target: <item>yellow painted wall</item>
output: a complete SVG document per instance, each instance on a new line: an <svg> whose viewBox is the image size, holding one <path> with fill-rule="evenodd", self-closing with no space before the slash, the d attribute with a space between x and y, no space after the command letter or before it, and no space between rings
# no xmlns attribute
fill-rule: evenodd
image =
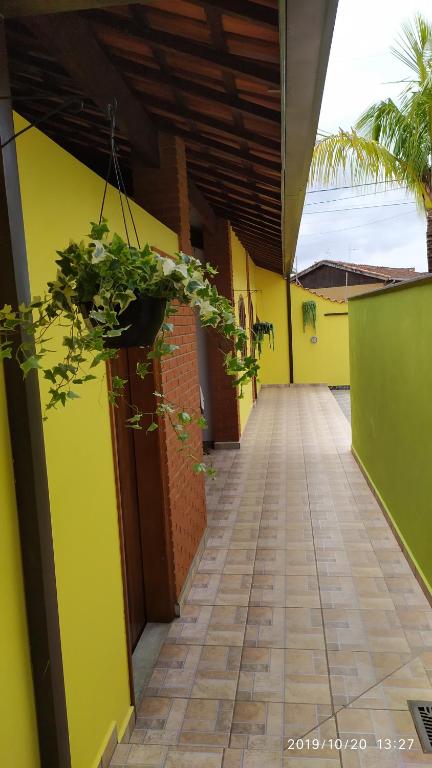
<svg viewBox="0 0 432 768"><path fill-rule="evenodd" d="M23 588L20 549L9 432L2 367L0 365L0 604L1 608L0 633L0 765L5 766L10 765L16 768L39 768L39 757L32 681Z"/></svg>
<svg viewBox="0 0 432 768"><path fill-rule="evenodd" d="M51 413L45 425L45 435L60 617L60 623L73 768L94 768L112 729L116 724L121 735L130 714L130 705L117 511L107 391L104 369L100 367L98 380L86 384L80 400L75 400L64 409ZM55 274L56 249L66 246L70 238L81 239L89 230L89 221L98 218L104 181L37 130L33 129L18 139L17 146L32 294L42 294L46 282ZM134 212L141 238L172 254L178 247L177 236L148 214L134 205ZM105 213L112 229L124 235L117 194L110 188ZM16 128L20 128L24 121L17 117ZM45 381L41 381L42 391L46 393Z"/></svg>
<svg viewBox="0 0 432 768"><path fill-rule="evenodd" d="M248 255L235 233L231 231L231 241L233 276L234 300L236 311L237 321L239 320L238 309L238 304L240 296L244 298L246 313L246 329L249 334L249 319L248 306L247 283L246 259L250 260ZM239 400L240 414L240 424L241 432L243 432L253 406L252 383L244 387L243 394L243 398ZM251 351L248 345L248 353Z"/></svg>
<svg viewBox="0 0 432 768"><path fill-rule="evenodd" d="M288 341L288 327L286 289L286 282L282 276L265 269L255 267L255 276L257 291L257 311L260 321L273 323L275 338L275 350L271 350L267 341L264 341L263 350L260 362L260 380L262 385L269 385L273 384L288 385L290 379Z"/></svg>
<svg viewBox="0 0 432 768"><path fill-rule="evenodd" d="M348 304L336 302L321 297L299 286L292 284L291 288L294 377L294 383L321 383L329 385L350 385L349 360L348 314L343 314L339 317L335 316L326 316L326 313L348 313ZM302 307L303 301L316 300L317 312L317 323L316 332L309 326L303 331L303 320ZM311 336L317 336L318 341L314 345L311 341Z"/></svg>
<svg viewBox="0 0 432 768"><path fill-rule="evenodd" d="M238 305L239 297L243 296L246 309L247 331L249 332L249 321L247 287L247 275L246 262L249 268L249 280L253 310L254 323L259 317L260 321L273 323L275 336L275 347L274 352L270 347L266 337L264 342L260 361L260 371L257 385L258 393L262 385L281 384L285 385L289 384L288 324L287 316L286 283L282 276L265 269L256 266L235 234L232 232L231 239L234 296L238 321ZM244 397L240 402L240 414L241 430L243 431L253 406L252 384L244 389Z"/></svg>

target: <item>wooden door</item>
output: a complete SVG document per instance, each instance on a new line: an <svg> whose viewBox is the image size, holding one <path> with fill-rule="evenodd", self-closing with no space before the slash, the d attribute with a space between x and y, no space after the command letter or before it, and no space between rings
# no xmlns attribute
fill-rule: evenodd
<svg viewBox="0 0 432 768"><path fill-rule="evenodd" d="M128 620L130 652L134 649L141 635L146 623L144 568L141 525L137 483L134 431L126 427L126 419L131 415L129 411L130 395L128 350L120 350L117 360L110 362L111 374L128 380L124 397L119 398L118 405L114 410L114 435L117 463L117 475L124 555L124 571Z"/></svg>

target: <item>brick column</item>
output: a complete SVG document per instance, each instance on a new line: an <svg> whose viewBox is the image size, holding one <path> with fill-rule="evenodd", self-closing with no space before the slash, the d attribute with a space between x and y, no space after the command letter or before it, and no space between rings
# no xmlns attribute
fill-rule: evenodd
<svg viewBox="0 0 432 768"><path fill-rule="evenodd" d="M215 447L239 448L240 433L239 405L236 392L231 379L224 371L222 349L225 353L234 347L231 343L223 339L215 330L209 330L208 360L209 368L209 381L211 396L211 401L213 436ZM216 218L216 230L213 234L204 229L204 249L205 257L218 271L218 275L213 279L219 292L234 303L232 261L230 227L229 222L220 218Z"/></svg>
<svg viewBox="0 0 432 768"><path fill-rule="evenodd" d="M168 508L176 596L179 596L206 526L206 510L203 478L194 474L191 466L192 462L187 453L192 453L198 462L202 460L202 432L197 426L189 429L191 436L184 452L179 452L180 443L169 425L163 425L160 431L162 463L161 469L164 483L165 504ZM179 249L191 253L187 169L184 142L175 136L160 134L160 168L156 169L134 165L134 198L146 210L179 235ZM173 344L180 344L180 349L161 365L156 362L154 373L155 389L160 388L170 401L177 404L190 413L200 414L200 404L195 313L190 308L179 306L178 313L170 319L174 324L174 331L170 338ZM148 477L149 483L155 482L155 477Z"/></svg>

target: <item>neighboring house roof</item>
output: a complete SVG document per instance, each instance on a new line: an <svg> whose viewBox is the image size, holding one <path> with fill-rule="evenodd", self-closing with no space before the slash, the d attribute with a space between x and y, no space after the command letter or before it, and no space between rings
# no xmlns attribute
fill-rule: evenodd
<svg viewBox="0 0 432 768"><path fill-rule="evenodd" d="M325 295L319 292L319 290L313 289L308 288L300 284L299 283L297 287L306 292L312 294L321 298L327 301L340 304L347 304L347 299L340 299L332 297L328 295Z"/></svg>
<svg viewBox="0 0 432 768"><path fill-rule="evenodd" d="M398 267L391 267L370 265L328 260L320 260L291 278L292 281L298 280L303 276L312 272L322 266L327 266L346 271L371 277L376 277L378 280L387 282L392 281L399 282L415 278L429 273L416 272L414 267L408 267L404 268Z"/></svg>

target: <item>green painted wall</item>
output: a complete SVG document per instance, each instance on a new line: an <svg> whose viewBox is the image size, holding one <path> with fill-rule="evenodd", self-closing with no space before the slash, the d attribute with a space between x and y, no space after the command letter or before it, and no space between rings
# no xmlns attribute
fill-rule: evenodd
<svg viewBox="0 0 432 768"><path fill-rule="evenodd" d="M432 589L432 474L431 467L432 443L432 281L349 300L349 317L353 446L355 452L400 533L414 561L428 585Z"/></svg>

